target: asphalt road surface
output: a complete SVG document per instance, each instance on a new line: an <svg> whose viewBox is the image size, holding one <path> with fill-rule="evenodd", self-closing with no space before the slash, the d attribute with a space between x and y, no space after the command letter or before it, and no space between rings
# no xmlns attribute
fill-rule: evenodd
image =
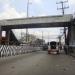
<svg viewBox="0 0 75 75"><path fill-rule="evenodd" d="M32 53L23 55L8 57L0 58L0 75L75 75L75 58L71 57L72 56L68 56L64 54L56 55L51 55L53 54L49 55L46 53L48 52L39 51L41 52Z"/></svg>

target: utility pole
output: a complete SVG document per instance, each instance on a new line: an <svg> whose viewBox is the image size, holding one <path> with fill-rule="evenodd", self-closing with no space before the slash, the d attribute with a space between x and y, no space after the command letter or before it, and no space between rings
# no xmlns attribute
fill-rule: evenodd
<svg viewBox="0 0 75 75"><path fill-rule="evenodd" d="M55 4L61 4L61 8L57 8L57 10L62 10L62 15L66 14L65 13L65 9L68 9L69 7L70 6L66 7L63 5L66 3L68 3L68 0L66 1L61 1ZM64 27L64 31L65 43L66 45L66 27Z"/></svg>
<svg viewBox="0 0 75 75"><path fill-rule="evenodd" d="M68 3L68 0L66 1L62 1L55 3L57 4L61 4L61 8L57 8L57 10L62 10L62 15L66 14L65 13L65 9L68 9L69 7L70 6L66 7L63 5L66 3Z"/></svg>
<svg viewBox="0 0 75 75"><path fill-rule="evenodd" d="M48 34L48 43L49 41L50 42L49 31ZM50 44L51 43L49 43L49 44Z"/></svg>
<svg viewBox="0 0 75 75"><path fill-rule="evenodd" d="M42 47L43 45L43 30L42 32Z"/></svg>
<svg viewBox="0 0 75 75"><path fill-rule="evenodd" d="M23 40L22 35L22 28L21 31L21 44L22 42L22 38Z"/></svg>

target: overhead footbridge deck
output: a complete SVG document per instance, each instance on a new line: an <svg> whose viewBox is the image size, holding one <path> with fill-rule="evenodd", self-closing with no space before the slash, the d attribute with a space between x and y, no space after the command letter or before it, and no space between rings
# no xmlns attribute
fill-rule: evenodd
<svg viewBox="0 0 75 75"><path fill-rule="evenodd" d="M10 28L10 29L14 29L25 28L40 28L53 27L62 27L70 25L69 24L69 23L73 17L72 14L67 14L69 15L60 15L50 16L36 17L20 18L21 19L10 19L0 20L0 25L4 27L6 27L6 26Z"/></svg>

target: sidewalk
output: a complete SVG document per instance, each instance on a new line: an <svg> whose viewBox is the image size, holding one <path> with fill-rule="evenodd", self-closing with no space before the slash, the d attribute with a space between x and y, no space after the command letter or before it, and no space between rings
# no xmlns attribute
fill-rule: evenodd
<svg viewBox="0 0 75 75"><path fill-rule="evenodd" d="M75 58L75 53L71 53L70 55Z"/></svg>

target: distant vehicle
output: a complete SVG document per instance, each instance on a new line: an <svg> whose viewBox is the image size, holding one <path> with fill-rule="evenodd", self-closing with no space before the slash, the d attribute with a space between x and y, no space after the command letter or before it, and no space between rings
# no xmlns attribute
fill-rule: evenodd
<svg viewBox="0 0 75 75"><path fill-rule="evenodd" d="M42 48L43 48L43 51L47 51L48 49L48 45L46 44L44 44Z"/></svg>
<svg viewBox="0 0 75 75"><path fill-rule="evenodd" d="M59 46L57 42L56 41L52 41L48 43L48 54L54 53L55 54L59 54Z"/></svg>

